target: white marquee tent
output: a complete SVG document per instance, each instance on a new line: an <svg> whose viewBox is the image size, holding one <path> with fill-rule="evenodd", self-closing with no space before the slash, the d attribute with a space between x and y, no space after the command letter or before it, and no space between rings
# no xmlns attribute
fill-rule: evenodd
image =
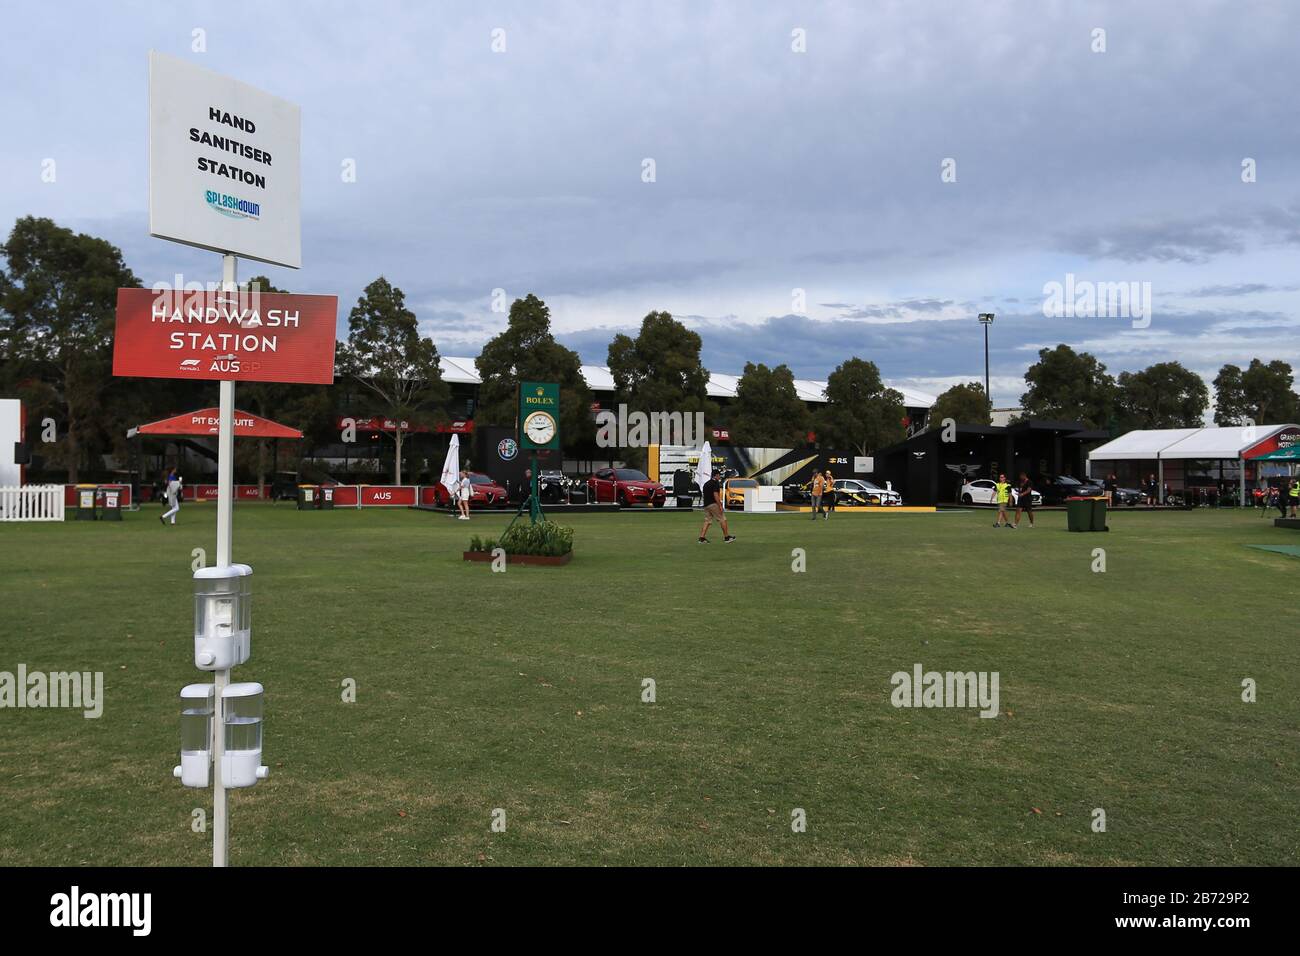
<svg viewBox="0 0 1300 956"><path fill-rule="evenodd" d="M1244 463L1254 449L1288 429L1296 429L1300 426L1287 425L1267 425L1139 430L1131 431L1091 451L1088 456L1090 477L1092 461L1154 461L1158 469L1158 486L1163 497L1164 479L1164 462L1169 461L1231 460L1241 464L1238 469L1241 501L1246 501L1246 472Z"/></svg>

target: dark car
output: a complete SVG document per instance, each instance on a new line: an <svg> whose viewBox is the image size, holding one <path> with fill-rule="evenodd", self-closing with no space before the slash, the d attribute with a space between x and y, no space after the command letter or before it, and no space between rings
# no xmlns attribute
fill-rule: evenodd
<svg viewBox="0 0 1300 956"><path fill-rule="evenodd" d="M1146 504L1146 496L1145 492L1132 488L1126 488L1120 487L1115 489L1114 493L1113 504L1116 506L1134 506Z"/></svg>
<svg viewBox="0 0 1300 956"><path fill-rule="evenodd" d="M606 468L598 471L589 478L587 484L589 500L596 503L614 502L622 506L628 506L648 504L654 507L663 507L666 500L666 492L664 486L658 482L650 480L647 475L634 469L622 468Z"/></svg>
<svg viewBox="0 0 1300 956"><path fill-rule="evenodd" d="M1044 475L1033 480L1033 487L1042 495L1042 503L1046 505L1061 505L1070 497L1102 497L1106 493L1100 484L1080 480L1070 476L1050 476Z"/></svg>
<svg viewBox="0 0 1300 956"><path fill-rule="evenodd" d="M543 470L538 474L538 492L540 500L543 504L576 503L585 503L587 499L587 488L586 483L578 479L568 477L558 470Z"/></svg>
<svg viewBox="0 0 1300 956"><path fill-rule="evenodd" d="M299 484L313 484L327 486L336 486L341 483L332 476L319 470L315 470L309 474L300 474L296 472L280 471L274 474L270 487L270 494L271 500L276 501L286 500L294 502L297 498Z"/></svg>
<svg viewBox="0 0 1300 956"><path fill-rule="evenodd" d="M284 500L295 501L297 497L298 476L296 472L276 472L273 478L271 486L271 497L274 502Z"/></svg>
<svg viewBox="0 0 1300 956"><path fill-rule="evenodd" d="M508 503L506 489L484 473L470 472L467 475L470 485L471 494L470 507L505 507ZM443 484L434 485L436 503L441 506L451 505L451 494Z"/></svg>

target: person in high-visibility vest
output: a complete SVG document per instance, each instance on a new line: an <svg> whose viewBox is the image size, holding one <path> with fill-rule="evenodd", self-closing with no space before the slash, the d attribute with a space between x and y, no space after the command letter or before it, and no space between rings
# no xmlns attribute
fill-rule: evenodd
<svg viewBox="0 0 1300 956"><path fill-rule="evenodd" d="M1298 510L1300 510L1300 484L1294 478L1290 482L1288 491L1289 499L1289 517L1294 518L1298 517Z"/></svg>
<svg viewBox="0 0 1300 956"><path fill-rule="evenodd" d="M814 473L810 489L811 497L811 505L812 519L815 520L818 514L822 512L822 499L824 488L824 479L819 471Z"/></svg>
<svg viewBox="0 0 1300 956"><path fill-rule="evenodd" d="M1010 496L1010 485L1007 481L1005 474L1000 474L995 484L995 488L997 508L997 516L994 523L994 527L1014 527L1009 521L1007 512Z"/></svg>

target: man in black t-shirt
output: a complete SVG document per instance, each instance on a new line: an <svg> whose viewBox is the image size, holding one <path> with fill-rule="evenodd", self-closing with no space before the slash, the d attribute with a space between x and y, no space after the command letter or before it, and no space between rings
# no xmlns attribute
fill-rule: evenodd
<svg viewBox="0 0 1300 956"><path fill-rule="evenodd" d="M721 495L719 477L719 472L714 470L710 479L705 482L702 492L705 516L698 543L708 543L707 532L712 522L718 522L724 533L724 544L736 540L729 532Z"/></svg>
<svg viewBox="0 0 1300 956"><path fill-rule="evenodd" d="M1034 527L1033 502L1033 484L1025 472L1021 472L1017 492L1018 496L1016 512L1013 526L1018 528L1022 512L1027 513L1030 527Z"/></svg>

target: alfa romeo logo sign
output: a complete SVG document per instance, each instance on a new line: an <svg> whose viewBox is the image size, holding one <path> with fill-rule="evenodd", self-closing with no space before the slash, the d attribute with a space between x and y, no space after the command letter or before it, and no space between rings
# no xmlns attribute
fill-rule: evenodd
<svg viewBox="0 0 1300 956"><path fill-rule="evenodd" d="M501 459L505 461L509 461L515 458L518 452L518 445L514 438L506 438L498 443L498 453Z"/></svg>

